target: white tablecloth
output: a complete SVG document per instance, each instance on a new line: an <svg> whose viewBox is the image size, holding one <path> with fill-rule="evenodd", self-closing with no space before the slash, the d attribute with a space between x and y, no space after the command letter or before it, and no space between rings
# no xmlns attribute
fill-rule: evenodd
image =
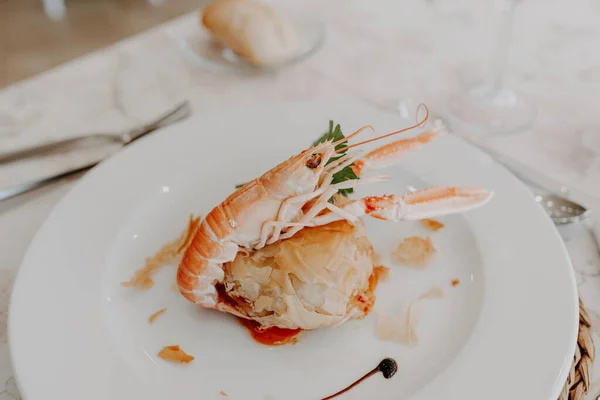
<svg viewBox="0 0 600 400"><path fill-rule="evenodd" d="M394 112L399 101L427 103L433 112L441 110L446 96L461 85L484 77L498 11L496 1L454 0L294 1L283 2L297 13L317 17L327 22L327 36L325 46L307 61L279 74L264 76L235 76L211 73L195 66L179 52L175 39L196 29L196 15L187 15L120 43L0 91L0 150L6 150L87 132L114 131L132 126L163 111L184 97L190 99L196 114L226 105L263 100L327 100L354 99ZM507 81L530 95L540 109L534 129L518 135L493 139L486 144L516 159L548 178L567 185L600 205L600 146L593 152L600 139L600 118L598 103L600 92L600 3L592 0L527 0L518 8L515 24L515 42L511 52ZM52 187L0 205L0 400L18 398L6 346L6 317L11 284L31 238L52 209L73 183L63 182ZM600 324L600 256L591 236L584 226L578 225L561 229L575 268L580 292L595 324ZM0 167L0 186L5 186L77 164L83 157L75 155L44 162L32 162L26 168ZM600 380L596 378L592 392L600 391ZM583 143L582 133L592 132ZM600 378L600 366L596 366L596 376Z"/></svg>

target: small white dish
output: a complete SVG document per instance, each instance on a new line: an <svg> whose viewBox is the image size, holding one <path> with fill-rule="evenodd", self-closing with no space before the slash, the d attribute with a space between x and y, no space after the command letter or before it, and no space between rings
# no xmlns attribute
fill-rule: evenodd
<svg viewBox="0 0 600 400"><path fill-rule="evenodd" d="M503 400L510 398L556 400L563 385L574 355L578 325L578 299L574 276L567 252L553 224L523 185L490 158L452 135L442 136L420 150L405 154L402 164L384 171L394 177L390 182L363 186L353 196L407 192L407 186L444 185L477 186L495 190L495 197L482 208L442 219L447 227L432 233L415 222L393 223L364 219L371 241L390 269L390 279L378 286L376 308L366 319L305 333L296 345L268 348L253 341L247 331L230 315L194 306L173 290L175 267L167 267L158 273L155 286L147 292L119 286L154 252L181 232L190 213L204 214L234 190L234 184L247 181L306 147L327 128L329 118L340 123L346 134L365 124L372 124L378 132L390 132L407 124L398 117L363 105L308 103L264 104L228 109L199 116L142 139L92 170L58 204L31 243L15 281L9 315L9 344L17 380L26 400L163 400L167 398L196 399L291 400L320 399L341 389L390 356L398 362L399 372L390 380L375 375L339 399L413 399ZM442 287L445 297L424 302L416 331L420 342L415 346L382 341L375 335L376 313L397 312L398 308L434 286ZM426 270L390 265L389 253L403 238L410 235L430 235L439 253ZM162 346L177 345L197 358L188 365L173 364L156 357ZM163 307L168 311L149 326L148 316ZM449 283L459 278L458 287Z"/></svg>
<svg viewBox="0 0 600 400"><path fill-rule="evenodd" d="M178 32L173 35L174 40L188 61L196 66L214 72L239 73L250 74L273 73L297 64L307 59L321 48L325 39L325 26L322 21L315 19L310 19L289 15L288 17L298 33L299 42L297 51L293 57L282 62L263 66L256 65L242 57L238 56L235 52L219 43L200 23L200 17L188 19L185 26L178 27Z"/></svg>

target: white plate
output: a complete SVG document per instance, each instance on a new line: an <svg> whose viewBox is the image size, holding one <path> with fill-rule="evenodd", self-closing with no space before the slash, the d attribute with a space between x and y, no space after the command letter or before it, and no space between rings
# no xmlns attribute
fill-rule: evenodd
<svg viewBox="0 0 600 400"><path fill-rule="evenodd" d="M307 146L327 128L329 118L339 122L347 133L364 124L372 124L378 132L388 132L408 124L396 116L354 104L262 104L207 114L164 130L133 145L87 174L54 210L30 246L15 283L10 312L10 348L18 381L26 400L218 399L222 390L233 400L318 399L337 391L372 368L384 357L394 357L400 370L390 381L377 374L340 399L463 399L556 399L570 367L577 335L578 305L575 281L569 259L557 231L524 186L486 156L451 135L442 136L420 150L407 154L402 164L387 171L393 176L392 182L362 187L355 195L405 192L407 184L417 187L436 184L486 187L495 191L494 199L480 209L442 219L448 225L439 232L428 232L416 222L389 223L366 218L367 229L377 251L386 256L406 235L431 235L439 253L432 265L423 270L392 266L390 280L378 286L375 312L392 312L434 285L442 287L446 297L422 303L416 346L380 341L375 334L376 313L361 321L351 321L335 329L324 329L304 334L297 345L269 348L255 343L231 316L193 306L172 290L175 267L162 270L153 289L145 293L119 286L160 246L180 234L190 213L204 213L232 192L234 184L247 181ZM155 357L163 345L177 344L197 358L188 365L175 365ZM147 324L148 315L166 306L168 310L153 326ZM453 278L461 282L456 288L449 284Z"/></svg>

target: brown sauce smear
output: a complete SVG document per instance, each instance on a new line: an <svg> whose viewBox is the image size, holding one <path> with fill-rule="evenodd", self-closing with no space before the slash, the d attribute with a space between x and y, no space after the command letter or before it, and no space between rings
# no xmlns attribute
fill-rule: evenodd
<svg viewBox="0 0 600 400"><path fill-rule="evenodd" d="M297 342L297 337L302 330L303 329L285 329L277 327L272 327L265 329L261 329L259 324L256 321L239 318L241 324L248 329L255 341L261 344L272 346L278 346Z"/></svg>
<svg viewBox="0 0 600 400"><path fill-rule="evenodd" d="M397 371L398 367L396 361L391 358L386 358L379 363L378 366L373 369L353 383L347 387L336 393L327 397L321 400L329 400L339 396L349 391L367 379L379 372L381 372L385 379L389 379L395 375Z"/></svg>

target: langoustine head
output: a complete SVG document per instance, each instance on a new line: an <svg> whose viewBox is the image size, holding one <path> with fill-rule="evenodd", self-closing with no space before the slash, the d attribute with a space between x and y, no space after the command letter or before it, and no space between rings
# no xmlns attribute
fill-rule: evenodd
<svg viewBox="0 0 600 400"><path fill-rule="evenodd" d="M270 193L278 197L285 198L312 192L318 184L326 165L335 153L335 146L331 140L316 145L281 163L267 172L260 178L262 183L267 187Z"/></svg>

